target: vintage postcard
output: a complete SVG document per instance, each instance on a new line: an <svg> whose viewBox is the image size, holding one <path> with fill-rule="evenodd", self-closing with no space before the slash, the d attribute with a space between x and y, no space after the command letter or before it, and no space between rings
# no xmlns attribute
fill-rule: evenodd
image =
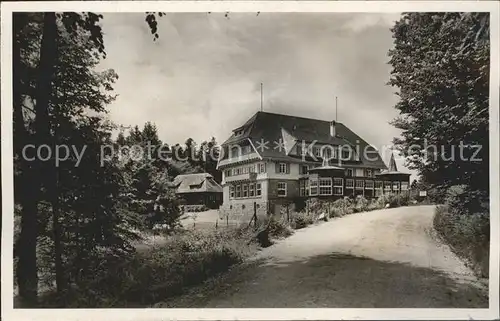
<svg viewBox="0 0 500 321"><path fill-rule="evenodd" d="M1 8L2 84L2 320L238 320L416 319L499 320L499 4L495 2L461 1L330 1L143 1L3 2Z"/></svg>

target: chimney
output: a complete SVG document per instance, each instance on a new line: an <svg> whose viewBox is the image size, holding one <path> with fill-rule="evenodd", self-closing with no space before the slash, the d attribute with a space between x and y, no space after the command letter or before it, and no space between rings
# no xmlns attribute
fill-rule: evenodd
<svg viewBox="0 0 500 321"><path fill-rule="evenodd" d="M331 137L335 137L336 135L336 123L335 121L331 121L330 124L330 135Z"/></svg>

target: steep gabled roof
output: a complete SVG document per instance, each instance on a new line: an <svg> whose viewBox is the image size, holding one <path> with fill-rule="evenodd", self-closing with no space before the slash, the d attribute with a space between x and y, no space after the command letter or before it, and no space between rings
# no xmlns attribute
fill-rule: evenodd
<svg viewBox="0 0 500 321"><path fill-rule="evenodd" d="M185 174L176 176L174 180L171 185L176 188L176 193L187 193L210 192L222 192L222 188L213 178L213 176L207 173L198 173L194 174Z"/></svg>
<svg viewBox="0 0 500 321"><path fill-rule="evenodd" d="M389 167L388 171L396 172L398 171L394 156L393 152L392 154L391 152L391 159L390 157Z"/></svg>
<svg viewBox="0 0 500 321"><path fill-rule="evenodd" d="M389 163L389 168L386 170L381 172L378 176L397 176L406 175L410 176L412 174L408 173L405 173L398 171L396 162L395 161L394 155L395 154L391 153L391 157Z"/></svg>
<svg viewBox="0 0 500 321"><path fill-rule="evenodd" d="M243 125L238 128L244 132L237 136L233 134L223 145L239 142L246 139L250 139L260 155L264 158L272 158L280 160L295 160L297 159L287 155L288 147L284 149L275 148L280 139L284 141L283 132L285 132L293 137L299 142L304 141L308 143L316 141L323 144L338 145L351 145L354 149L358 145L361 152L366 148L368 156L361 153L360 160L363 165L383 169L387 168L380 156L377 150L343 124L338 122L336 124L336 137L330 136L330 121L319 120L301 117L259 111L255 114ZM267 142L267 148L259 148L262 142Z"/></svg>

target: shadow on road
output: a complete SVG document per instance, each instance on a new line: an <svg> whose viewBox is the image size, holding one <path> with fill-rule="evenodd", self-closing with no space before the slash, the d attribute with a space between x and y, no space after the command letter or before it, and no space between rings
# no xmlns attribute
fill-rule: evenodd
<svg viewBox="0 0 500 321"><path fill-rule="evenodd" d="M268 260L260 260L234 268L229 273L198 288L194 289L185 295L169 302L158 304L154 307L234 308L309 308L320 307L343 308L488 308L488 298L485 292L471 284L460 283L442 272L398 262L385 262L363 257L332 253L289 262L275 262Z"/></svg>

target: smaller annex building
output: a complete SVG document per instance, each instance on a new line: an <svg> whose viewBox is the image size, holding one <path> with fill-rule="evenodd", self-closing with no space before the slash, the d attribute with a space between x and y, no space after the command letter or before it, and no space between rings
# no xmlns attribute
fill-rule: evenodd
<svg viewBox="0 0 500 321"><path fill-rule="evenodd" d="M184 174L176 176L171 185L175 190L176 195L183 200L186 205L205 205L209 208L217 208L222 204L223 194L223 190L220 184L217 183L212 175L208 173L197 173L193 174Z"/></svg>

